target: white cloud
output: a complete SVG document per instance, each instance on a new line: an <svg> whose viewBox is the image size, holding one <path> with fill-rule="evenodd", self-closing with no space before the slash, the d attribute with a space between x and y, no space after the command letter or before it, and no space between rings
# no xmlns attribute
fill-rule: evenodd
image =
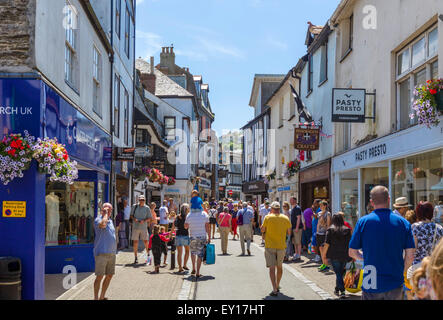
<svg viewBox="0 0 443 320"><path fill-rule="evenodd" d="M218 41L213 38L208 38L200 36L193 36L192 38L197 42L195 48L199 49L199 52L205 53L210 56L214 57L223 56L228 56L240 59L244 59L244 54L242 51L235 47L222 43Z"/></svg>
<svg viewBox="0 0 443 320"><path fill-rule="evenodd" d="M148 58L151 56L155 56L159 51L160 53L162 46L163 48L162 42L162 38L160 35L150 32L145 32L138 30L136 32L136 38L140 41L144 41L144 45L146 53L146 56L142 58Z"/></svg>
<svg viewBox="0 0 443 320"><path fill-rule="evenodd" d="M288 44L285 42L281 41L270 35L268 35L266 39L266 43L271 46L282 50L286 50L288 48Z"/></svg>

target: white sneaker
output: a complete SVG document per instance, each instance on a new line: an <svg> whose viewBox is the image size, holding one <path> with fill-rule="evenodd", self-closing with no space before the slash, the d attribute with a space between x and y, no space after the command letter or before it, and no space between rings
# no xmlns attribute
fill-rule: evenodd
<svg viewBox="0 0 443 320"><path fill-rule="evenodd" d="M321 261L321 257L318 255L317 254L314 260L316 262L320 262Z"/></svg>

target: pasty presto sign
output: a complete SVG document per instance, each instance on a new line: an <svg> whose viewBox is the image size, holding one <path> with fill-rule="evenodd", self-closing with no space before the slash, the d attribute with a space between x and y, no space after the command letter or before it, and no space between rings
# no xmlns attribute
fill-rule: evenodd
<svg viewBox="0 0 443 320"><path fill-rule="evenodd" d="M334 88L332 94L332 122L360 122L364 123L365 121L366 89L342 89Z"/></svg>

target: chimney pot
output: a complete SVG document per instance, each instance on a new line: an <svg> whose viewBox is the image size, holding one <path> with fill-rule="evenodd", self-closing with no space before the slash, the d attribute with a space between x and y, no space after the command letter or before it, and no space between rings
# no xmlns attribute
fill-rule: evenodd
<svg viewBox="0 0 443 320"><path fill-rule="evenodd" d="M171 47L170 50L171 53L173 53L173 47Z"/></svg>

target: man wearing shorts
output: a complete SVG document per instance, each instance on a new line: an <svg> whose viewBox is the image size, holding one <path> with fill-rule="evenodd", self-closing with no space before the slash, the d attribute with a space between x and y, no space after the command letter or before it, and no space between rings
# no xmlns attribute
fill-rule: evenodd
<svg viewBox="0 0 443 320"><path fill-rule="evenodd" d="M133 247L135 259L134 264L138 264L138 244L139 240L144 241L145 249L148 253L148 223L152 223L152 214L150 209L145 203L145 199L144 195L140 195L138 199L139 200L139 204L133 206L131 214L132 220L132 233Z"/></svg>
<svg viewBox="0 0 443 320"><path fill-rule="evenodd" d="M115 271L116 254L117 248L114 224L111 219L112 207L111 203L104 203L101 209L101 214L98 215L94 222L95 237L94 242L94 249L93 249L95 260L95 272L96 278L94 284L94 299L99 301L99 293L103 278L104 278L100 299L101 300L106 300L105 295Z"/></svg>
<svg viewBox="0 0 443 320"><path fill-rule="evenodd" d="M273 290L270 294L272 296L277 296L279 292L279 284L282 277L283 269L283 264L286 248L286 235L291 235L291 223L289 219L286 215L280 214L280 204L277 202L273 202L271 206L271 212L264 219L261 229L262 233L266 232L265 245L265 254L266 264L269 269L269 272Z"/></svg>
<svg viewBox="0 0 443 320"><path fill-rule="evenodd" d="M190 247L191 259L193 267L191 274L195 274L198 279L201 275L200 272L200 268L203 260L204 252L205 245L211 241L211 235L209 221L209 217L203 210L199 209L191 209L191 212L187 216L185 222L185 228L188 229L190 238ZM207 241L206 234L209 236ZM196 263L196 256L197 258L197 266Z"/></svg>

